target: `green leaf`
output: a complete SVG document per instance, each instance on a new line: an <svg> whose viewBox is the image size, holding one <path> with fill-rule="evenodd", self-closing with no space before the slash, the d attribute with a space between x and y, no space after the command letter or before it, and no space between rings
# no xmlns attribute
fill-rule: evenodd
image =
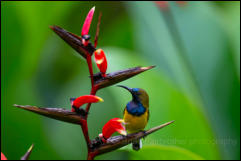
<svg viewBox="0 0 241 161"><path fill-rule="evenodd" d="M22 154L26 151L24 151L30 143L34 142L37 147L31 155L31 158L44 159L55 159L59 158L55 151L46 140L45 130L44 130L42 117L37 117L32 114L28 114L24 111L20 111L12 108L12 105L16 103L36 104L41 105L42 101L36 87L35 76L38 71L37 68L42 49L46 39L48 32L51 33L49 26L53 23L58 21L72 6L63 4L62 6L57 4L56 2L51 2L47 5L42 2L32 3L34 2L1 2L1 21L3 25L1 31L4 34L1 34L2 46L1 53L1 79L2 77L1 85L2 89L1 92L2 96L1 107L1 146L6 152L7 158L15 159L19 159Z"/></svg>
<svg viewBox="0 0 241 161"><path fill-rule="evenodd" d="M200 94L198 93L198 89L193 79L188 66L187 67L184 60L183 62L183 57L181 56L181 52L178 46L176 46L174 39L171 34L163 16L161 14L159 8L157 8L153 2L130 2L127 4L127 8L133 21L134 27L136 31L134 33L137 50L140 51L140 55L145 54L144 57L150 60L150 61L164 69L164 72L184 91L191 97L197 101L200 101Z"/></svg>
<svg viewBox="0 0 241 161"><path fill-rule="evenodd" d="M174 2L169 2L169 9L165 10L160 9L151 2L129 2L127 5L133 20L134 27L137 32L135 32L136 48L144 58L159 66L168 79L183 93L184 92L185 97L173 100L169 105L170 109L175 106L182 100L188 104L191 99L192 108L199 108L210 122L214 134L218 143L216 145L220 147L223 158L239 158L240 140L240 79L236 67L239 63L240 48L236 46L239 38L238 34L240 29L239 25L232 26L230 22L226 26L221 23L222 15L217 12L216 7L209 2L188 2L185 6L181 7ZM230 28L232 34L236 35L234 39L230 40L226 31L223 27ZM229 138L234 142L227 145L220 143L220 142ZM211 151L204 153L205 149L202 153L208 158L208 156L216 156ZM240 3L236 3L237 7L235 13L240 12L239 7ZM186 110L186 107L182 106L177 111ZM240 16L233 17L237 22ZM192 122L199 121L194 117ZM186 117L184 112L183 116L185 121ZM176 93L174 96L180 95Z"/></svg>
<svg viewBox="0 0 241 161"><path fill-rule="evenodd" d="M129 153L129 159L134 160L203 160L203 158L192 152L183 148L172 146L163 146L153 145L151 146L146 146L141 149L142 150L137 151L131 150Z"/></svg>
<svg viewBox="0 0 241 161"><path fill-rule="evenodd" d="M176 5L172 5L171 11L173 15L173 19L176 23L177 31L178 29L181 43L178 45L182 45L185 50L182 54L190 64L190 68L193 72L193 77L199 89L203 106L206 111L218 141L227 140L227 138L231 138L236 144L230 143L226 145L218 143L223 157L227 159L239 159L240 144L238 143L240 139L240 113L240 79L237 71L236 66L240 64L240 60L236 53L240 53L240 49L238 49L235 44L239 42L238 37L234 40L230 38L226 28L230 28L234 34L239 35L240 29L239 25L230 22L228 25L224 26L220 20L220 19L224 19L214 6L209 3L199 2L190 2L186 8L181 8ZM234 21L240 20L240 17L229 17ZM231 8L236 11L236 13L240 12L240 7ZM178 35L174 34L173 35L174 40L178 39ZM240 3L236 3L237 6L240 6ZM175 33L171 28L170 32Z"/></svg>

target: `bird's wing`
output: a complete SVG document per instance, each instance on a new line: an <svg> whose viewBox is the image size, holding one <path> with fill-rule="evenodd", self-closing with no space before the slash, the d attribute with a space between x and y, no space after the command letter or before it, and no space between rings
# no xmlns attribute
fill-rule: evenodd
<svg viewBox="0 0 241 161"><path fill-rule="evenodd" d="M147 113L148 111L147 116L147 121L149 121L149 115L150 117L149 108L148 110Z"/></svg>

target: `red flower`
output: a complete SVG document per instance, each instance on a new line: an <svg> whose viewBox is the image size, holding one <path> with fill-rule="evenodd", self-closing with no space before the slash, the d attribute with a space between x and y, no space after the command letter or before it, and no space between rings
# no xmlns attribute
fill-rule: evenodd
<svg viewBox="0 0 241 161"><path fill-rule="evenodd" d="M97 65L97 66L102 74L103 77L107 76L106 75L107 65L107 61L104 51L101 49L97 49L94 53L95 57L95 61Z"/></svg>
<svg viewBox="0 0 241 161"><path fill-rule="evenodd" d="M1 160L7 160L7 159L3 153L1 151Z"/></svg>
<svg viewBox="0 0 241 161"><path fill-rule="evenodd" d="M72 103L72 107L78 108L84 104L88 103L92 103L103 102L103 99L97 96L93 95L83 95L85 96L81 96L73 100L72 99L71 105ZM76 109L72 108L72 112L75 112L75 110Z"/></svg>
<svg viewBox="0 0 241 161"><path fill-rule="evenodd" d="M109 120L104 126L102 130L102 134L99 135L99 136L104 138L105 142L113 133L117 132L123 135L126 135L127 133L124 126L123 125L124 121L122 119L118 118L114 118L110 120Z"/></svg>
<svg viewBox="0 0 241 161"><path fill-rule="evenodd" d="M82 28L82 32L81 35L83 36L84 35L88 35L89 30L91 22L92 22L93 15L95 10L95 7L93 7L89 12L86 18Z"/></svg>
<svg viewBox="0 0 241 161"><path fill-rule="evenodd" d="M89 42L90 36L88 35L89 29L91 24L95 9L95 7L93 7L89 12L85 20L83 25L81 34L82 38L82 42L84 46L87 46Z"/></svg>

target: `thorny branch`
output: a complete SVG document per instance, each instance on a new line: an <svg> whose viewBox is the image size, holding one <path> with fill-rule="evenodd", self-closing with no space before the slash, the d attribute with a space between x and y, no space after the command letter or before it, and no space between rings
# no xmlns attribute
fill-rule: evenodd
<svg viewBox="0 0 241 161"><path fill-rule="evenodd" d="M67 43L74 49L82 56L85 58L87 57L87 54L92 55L95 50L96 50L94 46L90 43L86 46L85 47L82 43L82 38L70 32L69 32L58 26L50 26L51 29Z"/></svg>
<svg viewBox="0 0 241 161"><path fill-rule="evenodd" d="M132 134L129 134L126 136L121 135L112 137L109 138L106 143L100 143L98 139L98 136L96 139L92 140L88 146L88 159L94 159L95 156L110 152L117 149L132 143L133 140L139 139L147 136L154 132L158 131L162 128L167 126L174 122L175 121L172 121L168 122L152 128L148 130ZM76 124L80 124L84 118L83 117L78 115L74 112L69 111L62 108L40 108L36 106L34 106L26 105L28 106L18 105L15 104L14 106L19 108L33 112L50 118L70 123Z"/></svg>
<svg viewBox="0 0 241 161"><path fill-rule="evenodd" d="M80 125L82 120L84 119L84 117L79 115L74 112L72 112L63 108L52 108L44 107L40 108L36 106L24 105L26 106L14 104L14 106L22 109L36 113L50 118L66 122Z"/></svg>
<svg viewBox="0 0 241 161"><path fill-rule="evenodd" d="M99 147L93 149L91 152L96 154L97 155L103 154L109 152L110 152L117 149L127 145L131 143L132 143L133 140L137 140L138 139L143 138L152 133L157 131L166 126L169 125L175 121L171 121L169 122L168 122L150 129L146 131L142 131L137 133L131 134L129 134L126 136L121 135L112 137L107 140L107 143L104 144Z"/></svg>

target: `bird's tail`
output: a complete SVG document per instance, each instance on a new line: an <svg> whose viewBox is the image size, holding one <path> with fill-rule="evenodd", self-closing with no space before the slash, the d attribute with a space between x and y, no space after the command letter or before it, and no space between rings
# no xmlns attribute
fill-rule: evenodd
<svg viewBox="0 0 241 161"><path fill-rule="evenodd" d="M132 146L133 150L134 150L138 151L142 146L142 142L139 138L139 140L135 140L132 142Z"/></svg>

